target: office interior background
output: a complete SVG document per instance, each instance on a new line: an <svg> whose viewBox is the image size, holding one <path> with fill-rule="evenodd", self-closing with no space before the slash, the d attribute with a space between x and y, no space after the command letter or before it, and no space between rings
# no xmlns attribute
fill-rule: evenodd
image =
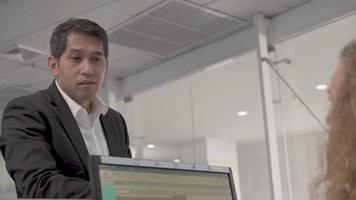
<svg viewBox="0 0 356 200"><path fill-rule="evenodd" d="M228 166L232 167L238 196L243 200L272 200L274 174L270 166L278 166L277 173L283 199L303 200L308 199L310 182L320 173L319 159L322 155L327 137L324 118L329 108L326 89L337 63L340 49L349 41L356 38L356 1L350 0L156 0L0 0L0 114L10 99L46 88L54 80L47 69L50 33L57 24L71 17L87 18L96 21L109 32L110 46L108 76L99 94L109 105L123 114L127 123L134 157L139 158ZM266 16L270 47L269 58L275 63L275 67L297 94L293 93L273 70L269 73L272 98L266 100L272 102L277 154L269 151L264 118L259 55L257 50L259 45L255 20L257 13ZM6 172L4 160L0 157L0 198L16 198L14 184ZM317 121L301 102L299 96L321 122Z"/></svg>

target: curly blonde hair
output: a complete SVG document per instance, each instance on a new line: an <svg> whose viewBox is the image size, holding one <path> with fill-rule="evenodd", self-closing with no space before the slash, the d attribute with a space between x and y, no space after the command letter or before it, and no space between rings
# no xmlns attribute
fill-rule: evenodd
<svg viewBox="0 0 356 200"><path fill-rule="evenodd" d="M335 98L331 103L331 108L328 115L332 117L328 122L330 132L327 145L326 160L326 169L322 182L324 182L326 191L325 195L327 200L347 200L356 199L356 40L353 40L343 48L340 54L340 64L343 69L338 89L335 94Z"/></svg>

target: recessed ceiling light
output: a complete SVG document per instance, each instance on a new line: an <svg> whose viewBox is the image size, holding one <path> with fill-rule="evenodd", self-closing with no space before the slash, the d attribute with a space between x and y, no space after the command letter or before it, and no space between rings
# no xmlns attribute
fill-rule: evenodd
<svg viewBox="0 0 356 200"><path fill-rule="evenodd" d="M246 111L239 111L237 114L237 115L242 117L243 116L247 116L248 114L248 112Z"/></svg>
<svg viewBox="0 0 356 200"><path fill-rule="evenodd" d="M155 145L153 144L147 144L146 147L150 149L156 148L155 147Z"/></svg>
<svg viewBox="0 0 356 200"><path fill-rule="evenodd" d="M323 84L320 84L315 87L317 90L326 90L328 88L327 85Z"/></svg>
<svg viewBox="0 0 356 200"><path fill-rule="evenodd" d="M177 163L182 161L181 160L177 158L172 161Z"/></svg>

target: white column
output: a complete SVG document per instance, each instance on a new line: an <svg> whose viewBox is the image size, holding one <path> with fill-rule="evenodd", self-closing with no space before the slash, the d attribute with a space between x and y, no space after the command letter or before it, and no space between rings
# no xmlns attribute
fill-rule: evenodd
<svg viewBox="0 0 356 200"><path fill-rule="evenodd" d="M258 50L258 57L260 81L263 112L264 126L266 136L269 167L271 178L272 199L277 200L282 200L283 194L282 195L281 179L279 157L278 151L277 134L276 130L275 125L272 90L271 86L270 73L270 67L267 62L262 62L262 58L269 58L268 47L268 37L267 33L269 20L268 20L261 14L254 14L254 21L257 35L258 43L257 52Z"/></svg>
<svg viewBox="0 0 356 200"><path fill-rule="evenodd" d="M107 90L108 90L107 96L109 108L110 107L116 110L117 110L117 101L121 99L118 98L124 94L124 88L123 83L121 80L115 79L110 77L106 79Z"/></svg>
<svg viewBox="0 0 356 200"><path fill-rule="evenodd" d="M141 104L140 100L133 98L135 97L129 97L131 98L126 98L124 105L125 109L124 108L125 118L130 138L131 144L134 150L134 152L133 156L136 158L144 158L144 148L146 144L146 139L144 135L142 120L142 113Z"/></svg>
<svg viewBox="0 0 356 200"><path fill-rule="evenodd" d="M134 148L134 152L133 157L136 158L143 159L144 157L145 138L142 136L143 137L137 136L136 136L131 139L131 142Z"/></svg>

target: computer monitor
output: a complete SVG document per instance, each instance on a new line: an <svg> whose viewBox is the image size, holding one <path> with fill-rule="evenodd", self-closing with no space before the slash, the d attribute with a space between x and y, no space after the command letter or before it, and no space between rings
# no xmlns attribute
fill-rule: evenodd
<svg viewBox="0 0 356 200"><path fill-rule="evenodd" d="M185 163L180 163L161 161L123 158L104 156L90 156L89 161L89 167L92 196L96 200L237 200L231 169L228 167L210 166Z"/></svg>

